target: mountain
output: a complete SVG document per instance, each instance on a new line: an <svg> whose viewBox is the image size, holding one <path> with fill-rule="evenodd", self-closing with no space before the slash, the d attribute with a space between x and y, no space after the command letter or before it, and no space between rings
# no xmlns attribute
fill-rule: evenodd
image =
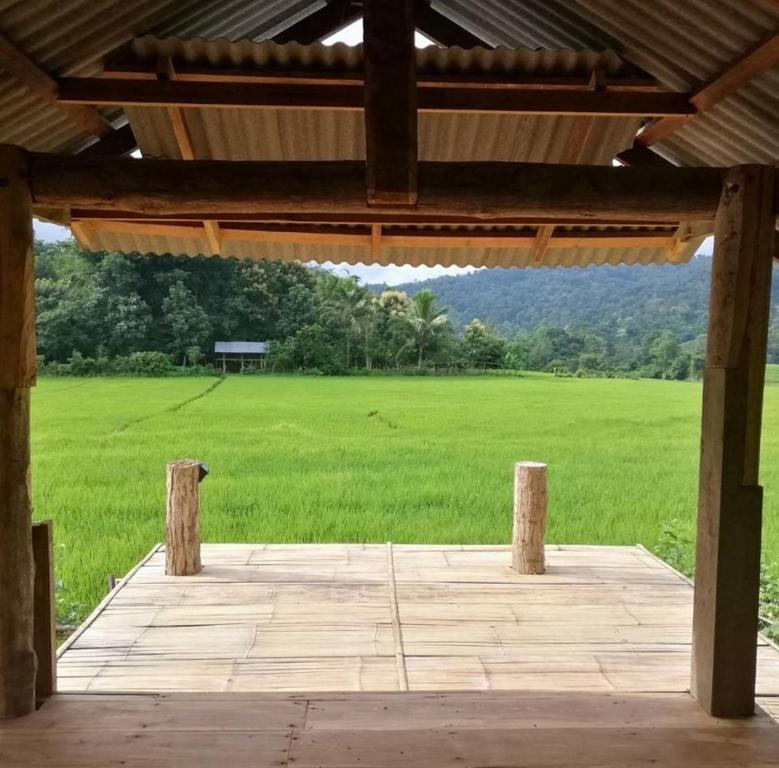
<svg viewBox="0 0 779 768"><path fill-rule="evenodd" d="M432 290L443 305L449 307L452 320L458 329L475 318L493 325L497 330L510 335L542 325L561 327L582 326L625 333L670 330L682 341L702 335L706 329L711 259L709 255L700 255L685 265L609 266L593 266L585 268L529 269L484 269L465 275L440 277L395 287L412 295L423 288ZM779 269L773 269L773 303L779 302ZM774 312L774 323L778 318L779 312Z"/></svg>

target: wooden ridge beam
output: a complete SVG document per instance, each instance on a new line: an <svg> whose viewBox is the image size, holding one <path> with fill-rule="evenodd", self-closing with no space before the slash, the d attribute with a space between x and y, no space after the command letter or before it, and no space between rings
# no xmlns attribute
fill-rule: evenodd
<svg viewBox="0 0 779 768"><path fill-rule="evenodd" d="M342 222L375 215L365 200L365 164L358 161L334 162L240 162L205 160L181 161L30 153L30 182L34 205L126 212L156 216L196 215L200 219L260 214L275 220L295 221L297 217L335 217ZM419 163L418 200L415 209L382 208L388 219L414 216L431 221L488 223L520 218L550 221L598 221L659 222L713 219L719 198L722 170L714 168L618 168L602 166L461 162L433 163Z"/></svg>
<svg viewBox="0 0 779 768"><path fill-rule="evenodd" d="M233 82L199 81L179 79L169 82L139 79L91 78L62 78L59 82L59 101L63 104L79 104L160 107L199 107L219 109L317 109L357 111L365 108L364 88L360 82L327 84L286 82L282 80L271 82ZM430 112L628 116L688 116L695 111L686 94L658 91L592 90L582 81L580 89L528 87L490 88L483 83L475 85L439 82L419 85L417 101L419 111Z"/></svg>
<svg viewBox="0 0 779 768"><path fill-rule="evenodd" d="M416 52L414 40L415 28L415 0L365 0L363 23L364 27L364 86L362 90L364 105L366 156L366 182L368 203L374 205L413 205L417 196L417 165L418 161Z"/></svg>
<svg viewBox="0 0 779 768"><path fill-rule="evenodd" d="M494 47L477 36L466 30L460 25L443 14L431 7L429 0L416 0L416 28L424 35L436 43L444 47L460 47L466 49L481 47L490 49Z"/></svg>
<svg viewBox="0 0 779 768"><path fill-rule="evenodd" d="M99 137L109 134L112 130L111 124L95 109L89 106L64 104L58 100L58 85L56 81L0 33L0 70L3 70L45 102L54 106L67 116L84 131Z"/></svg>
<svg viewBox="0 0 779 768"><path fill-rule="evenodd" d="M646 146L656 143L668 137L681 127L730 95L742 86L747 84L763 73L779 64L779 32L777 32L730 67L690 96L690 102L697 109L697 113L684 118L676 117L666 117L649 124L638 134L637 141Z"/></svg>

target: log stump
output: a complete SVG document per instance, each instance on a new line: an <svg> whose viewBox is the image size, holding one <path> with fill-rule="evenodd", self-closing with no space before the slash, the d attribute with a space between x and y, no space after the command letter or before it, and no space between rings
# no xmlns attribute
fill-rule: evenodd
<svg viewBox="0 0 779 768"><path fill-rule="evenodd" d="M516 463L515 468L514 518L512 556L512 566L519 574L530 575L543 574L545 569L544 548L547 511L547 464L525 461Z"/></svg>
<svg viewBox="0 0 779 768"><path fill-rule="evenodd" d="M200 514L199 485L202 475L202 465L199 461L184 459L167 464L166 547L166 574L177 576L195 575L201 571L200 544Z"/></svg>

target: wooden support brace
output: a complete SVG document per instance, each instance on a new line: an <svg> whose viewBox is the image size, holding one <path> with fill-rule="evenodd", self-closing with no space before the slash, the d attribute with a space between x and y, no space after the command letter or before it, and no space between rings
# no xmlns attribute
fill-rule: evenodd
<svg viewBox="0 0 779 768"><path fill-rule="evenodd" d="M692 693L710 714L721 717L745 717L754 713L759 584L762 490L758 484L760 434L772 268L775 242L775 173L772 167L744 166L731 169L726 177L716 220L706 367L704 377L693 640Z"/></svg>
<svg viewBox="0 0 779 768"><path fill-rule="evenodd" d="M188 459L168 463L167 468L166 554L166 574L177 576L193 575L201 572L200 543L200 509L199 484L202 477L203 466L201 462Z"/></svg>
<svg viewBox="0 0 779 768"><path fill-rule="evenodd" d="M547 510L547 464L525 461L515 464L514 515L512 561L513 568L520 574L529 575L543 574L545 569L545 556L544 551Z"/></svg>
<svg viewBox="0 0 779 768"><path fill-rule="evenodd" d="M35 383L36 369L32 211L28 180L28 156L22 151L12 146L0 146L0 718L26 715L35 709L35 654L33 646L34 578L31 517L29 415L29 388Z"/></svg>
<svg viewBox="0 0 779 768"><path fill-rule="evenodd" d="M33 523L32 532L32 539L35 570L34 585L34 646L37 662L36 687L36 704L39 708L43 701L55 693L57 688L56 677L56 598L53 553L53 524L51 520Z"/></svg>

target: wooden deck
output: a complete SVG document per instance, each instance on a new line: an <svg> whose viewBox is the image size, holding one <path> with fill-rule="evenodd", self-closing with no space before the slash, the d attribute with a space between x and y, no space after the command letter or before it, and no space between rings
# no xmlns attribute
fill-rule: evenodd
<svg viewBox="0 0 779 768"><path fill-rule="evenodd" d="M511 571L509 547L459 547L359 545L203 545L204 572L194 577L166 577L163 552L159 548L114 591L59 656L59 690L99 692L190 692L447 691L511 689L523 691L684 692L689 688L692 588L686 580L639 547L549 546L547 574L522 577ZM775 711L779 695L779 650L760 640L758 692Z"/></svg>
<svg viewBox="0 0 779 768"><path fill-rule="evenodd" d="M0 765L16 768L51 766L58 768L172 768L177 765L204 768L479 768L619 767L661 765L667 768L778 766L779 762L779 727L764 715L741 721L713 720L686 694L543 693L491 692L454 693L237 694L233 693L141 695L72 694L55 696L38 713L13 721L0 722Z"/></svg>

